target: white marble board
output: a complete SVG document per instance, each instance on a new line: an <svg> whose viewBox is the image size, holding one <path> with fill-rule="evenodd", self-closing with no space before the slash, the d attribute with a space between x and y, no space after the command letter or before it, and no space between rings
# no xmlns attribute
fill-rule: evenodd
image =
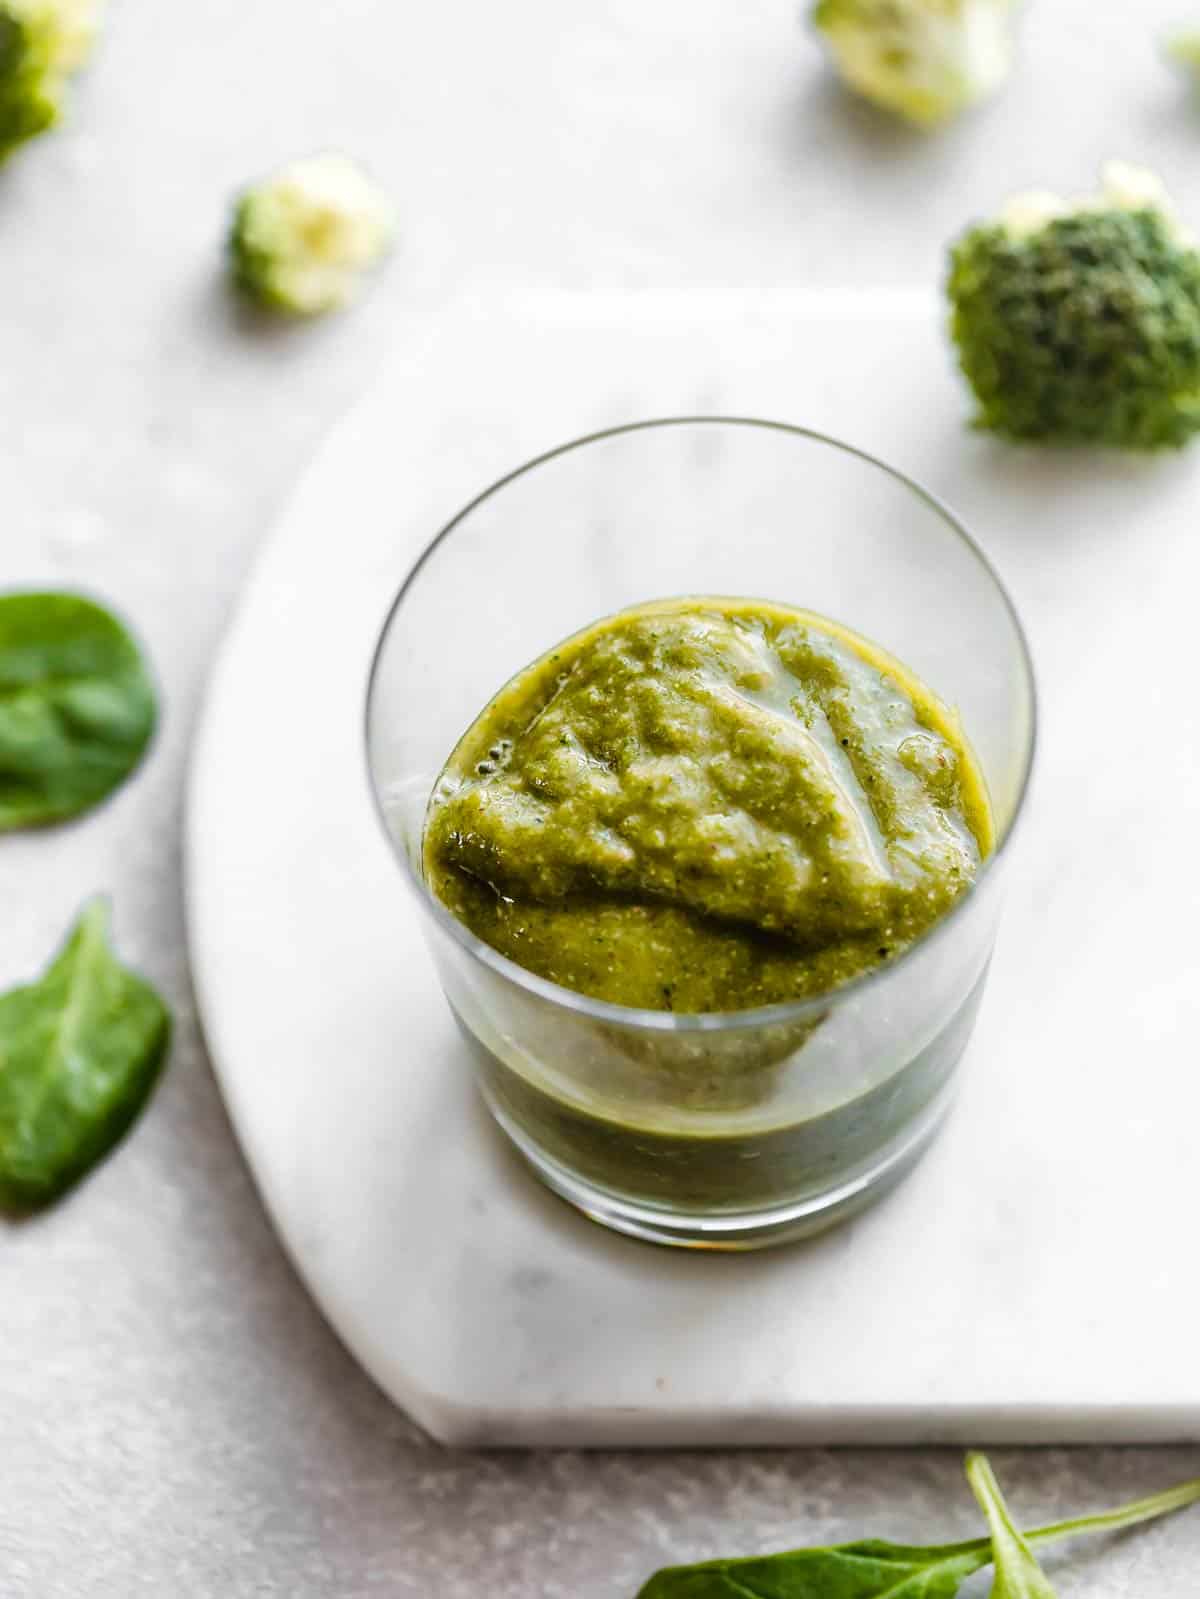
<svg viewBox="0 0 1200 1599"><path fill-rule="evenodd" d="M441 1440L474 1445L1153 1441L1200 1438L1200 1304L1196 1239L1200 1205L1200 737L1194 644L1200 575L1200 457L1140 461L1015 449L972 434L933 302L904 294L520 299L496 290L405 336L387 375L314 461L247 588L215 673L194 754L186 842L191 950L206 1034L237 1132L284 1245L341 1337L386 1391ZM1030 628L1042 694L1041 760L990 987L955 1116L919 1171L876 1209L814 1244L754 1257L687 1256L610 1237L543 1193L504 1148L478 1107L406 893L370 810L362 745L362 703L369 656L385 607L419 547L476 489L535 452L592 428L638 417L703 410L781 418L837 432L920 477L960 511L1000 567Z"/></svg>

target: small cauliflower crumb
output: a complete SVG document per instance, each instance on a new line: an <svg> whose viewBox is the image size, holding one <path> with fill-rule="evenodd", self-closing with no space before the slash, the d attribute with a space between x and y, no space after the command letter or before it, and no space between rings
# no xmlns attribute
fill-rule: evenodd
<svg viewBox="0 0 1200 1599"><path fill-rule="evenodd" d="M364 274L385 255L394 234L394 216L388 199L357 165L341 155L327 153L296 161L241 193L236 206L228 243L234 283L246 294L263 307L299 316L314 316L347 305L357 294Z"/></svg>

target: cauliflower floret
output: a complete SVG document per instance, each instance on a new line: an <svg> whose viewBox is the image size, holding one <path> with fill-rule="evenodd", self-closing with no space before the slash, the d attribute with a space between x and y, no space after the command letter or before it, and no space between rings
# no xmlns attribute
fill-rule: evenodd
<svg viewBox="0 0 1200 1599"><path fill-rule="evenodd" d="M243 192L237 202L228 244L233 277L239 288L263 307L309 317L343 306L355 297L364 274L382 258L391 242L394 226L392 208L383 193L355 164L338 154L323 154L294 162Z"/></svg>
<svg viewBox="0 0 1200 1599"><path fill-rule="evenodd" d="M0 164L22 143L56 124L62 115L68 78L83 64L91 50L98 28L101 12L101 0L0 0Z"/></svg>
<svg viewBox="0 0 1200 1599"><path fill-rule="evenodd" d="M1013 0L818 0L812 20L825 37L841 74L852 87L867 98L924 126L938 123L994 93L1005 81L1011 68Z"/></svg>

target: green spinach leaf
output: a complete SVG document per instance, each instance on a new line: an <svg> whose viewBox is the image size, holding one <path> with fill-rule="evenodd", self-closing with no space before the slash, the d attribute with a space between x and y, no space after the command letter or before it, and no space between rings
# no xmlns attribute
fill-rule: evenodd
<svg viewBox="0 0 1200 1599"><path fill-rule="evenodd" d="M967 1478L990 1527L995 1575L991 1591L992 1599L1056 1599L1055 1591L1043 1571L1027 1541L1013 1521L989 1461L981 1453L970 1453L966 1462Z"/></svg>
<svg viewBox="0 0 1200 1599"><path fill-rule="evenodd" d="M0 832L61 821L95 806L128 777L143 755L156 723L156 695L138 648L119 621L91 600L69 593L26 592L0 595Z"/></svg>
<svg viewBox="0 0 1200 1599"><path fill-rule="evenodd" d="M61 950L40 981L0 994L0 1209L29 1211L55 1200L109 1151L136 1118L166 1058L171 1016L150 985L118 964L108 944L106 905L96 900L85 907Z"/></svg>
<svg viewBox="0 0 1200 1599"><path fill-rule="evenodd" d="M991 1561L991 1541L983 1538L947 1546L909 1547L871 1540L845 1545L802 1549L764 1557L726 1560L661 1570L641 1589L637 1599L883 1599L953 1599L965 1578Z"/></svg>
<svg viewBox="0 0 1200 1599"><path fill-rule="evenodd" d="M980 1483L988 1484L985 1508L994 1536L943 1546L905 1546L876 1541L796 1550L766 1556L717 1560L659 1570L641 1589L637 1599L953 1599L965 1578L993 1561L993 1549L997 1549L997 1586L992 1590L996 1599L1050 1599L1053 1593L1031 1552L1033 1547L1081 1534L1116 1531L1200 1502L1200 1478L1112 1511L1084 1516L1037 1529L1022 1536L1011 1523L985 1457L968 1456L968 1474L978 1497ZM993 1519L998 1507L1004 1514L1000 1524ZM1028 1585L1037 1578L1043 1587Z"/></svg>

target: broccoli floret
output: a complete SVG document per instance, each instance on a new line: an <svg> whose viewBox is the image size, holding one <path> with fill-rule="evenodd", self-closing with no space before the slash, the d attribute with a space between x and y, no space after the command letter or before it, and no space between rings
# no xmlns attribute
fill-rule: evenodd
<svg viewBox="0 0 1200 1599"><path fill-rule="evenodd" d="M229 240L229 255L234 281L244 293L264 308L309 317L343 306L356 295L363 274L384 255L392 235L392 211L384 195L355 164L338 155L323 154L295 162L244 191L236 202Z"/></svg>
<svg viewBox="0 0 1200 1599"><path fill-rule="evenodd" d="M100 0L0 0L0 164L16 147L57 123L63 110L67 80L82 64L91 49L99 20Z"/></svg>
<svg viewBox="0 0 1200 1599"><path fill-rule="evenodd" d="M824 35L843 78L863 96L926 127L944 121L995 92L1006 79L1011 66L1013 0L818 0L812 15L815 25Z"/></svg>
<svg viewBox="0 0 1200 1599"><path fill-rule="evenodd" d="M975 425L1015 439L1069 441L1137 450L1182 447L1200 428L1200 251L1175 217L1168 197L1155 175L1115 162L1105 169L1101 195L1073 203L1042 193L1012 201L997 221L971 227L952 248L948 292L960 364L980 404Z"/></svg>

